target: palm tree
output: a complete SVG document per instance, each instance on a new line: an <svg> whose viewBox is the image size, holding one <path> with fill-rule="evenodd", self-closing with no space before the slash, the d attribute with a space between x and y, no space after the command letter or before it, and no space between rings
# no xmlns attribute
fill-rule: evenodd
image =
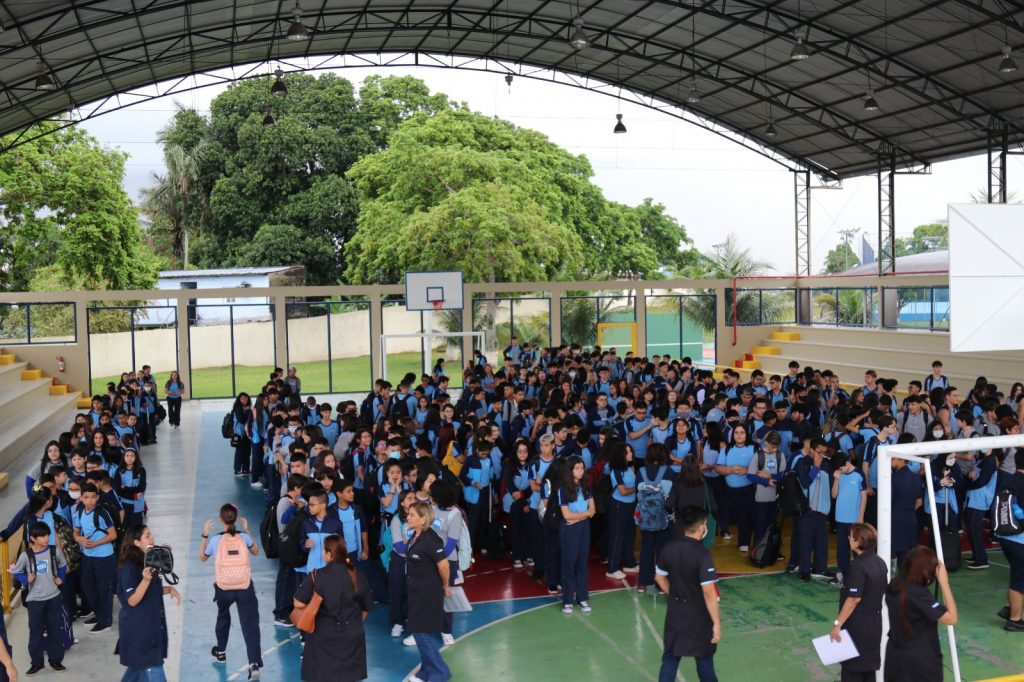
<svg viewBox="0 0 1024 682"><path fill-rule="evenodd" d="M866 326L872 321L869 316L874 317L874 312L866 304L871 294L871 290L850 290L830 290L822 292L815 296L815 303L818 308L818 318L825 324L832 324L860 326Z"/></svg>
<svg viewBox="0 0 1024 682"><path fill-rule="evenodd" d="M740 248L736 236L730 233L723 244L717 245L713 254L701 254L697 263L683 275L697 279L720 279L731 280L736 277L750 277L762 275L774 269L771 265L752 256L749 249ZM737 317L741 322L748 321L770 322L779 320L788 314L792 303L792 297L773 295L759 296L758 291L738 289L732 294L736 296ZM715 296L686 296L682 302L684 314L705 330L715 329L716 323ZM727 315L730 321L732 317L732 298L728 295L726 303Z"/></svg>
<svg viewBox="0 0 1024 682"><path fill-rule="evenodd" d="M171 143L164 145L164 158L167 171L164 175L150 173L154 185L142 191L143 209L154 220L161 218L166 220L171 230L172 252L183 269L187 269L189 262L190 215L193 187L198 184L202 166L208 150L208 143L202 140L189 152L177 144Z"/></svg>

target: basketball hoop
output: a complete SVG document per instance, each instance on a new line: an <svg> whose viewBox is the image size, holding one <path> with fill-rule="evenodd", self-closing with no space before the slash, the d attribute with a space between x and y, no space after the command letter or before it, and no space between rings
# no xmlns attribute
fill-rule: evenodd
<svg viewBox="0 0 1024 682"><path fill-rule="evenodd" d="M439 300L431 301L434 312L441 311L445 300L441 299Z"/></svg>

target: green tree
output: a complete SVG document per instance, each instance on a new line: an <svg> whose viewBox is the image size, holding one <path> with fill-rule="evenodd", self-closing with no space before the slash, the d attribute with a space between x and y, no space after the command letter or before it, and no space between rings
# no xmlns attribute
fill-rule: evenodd
<svg viewBox="0 0 1024 682"><path fill-rule="evenodd" d="M315 235L306 233L292 225L265 224L260 227L254 237L236 255L235 267L266 266L275 266L301 264L307 267L307 280L318 281L326 281L330 279L336 268L334 246Z"/></svg>
<svg viewBox="0 0 1024 682"><path fill-rule="evenodd" d="M361 109L368 121L370 133L378 149L385 149L390 136L399 126L405 120L420 112L432 115L455 107L444 93L431 93L428 86L420 79L410 76L398 76L384 77L377 75L370 75L362 84L359 93Z"/></svg>
<svg viewBox="0 0 1024 682"><path fill-rule="evenodd" d="M835 274L843 272L853 267L860 265L860 261L853 249L848 243L844 241L838 244L827 253L825 260L825 264L823 274Z"/></svg>
<svg viewBox="0 0 1024 682"><path fill-rule="evenodd" d="M692 247L692 240L687 234L685 228L673 217L667 213L664 204L654 202L653 198L647 198L635 209L640 221L641 232L644 239L654 247L660 266L671 272L678 272L695 264L700 253Z"/></svg>
<svg viewBox="0 0 1024 682"><path fill-rule="evenodd" d="M209 146L204 139L190 148L174 143L166 143L163 148L166 174L150 173L154 185L142 191L143 211L158 225L165 226L168 231L171 251L170 256L173 263L184 269L189 268L189 248L195 187L199 186L201 169ZM199 202L204 201L201 192Z"/></svg>
<svg viewBox="0 0 1024 682"><path fill-rule="evenodd" d="M895 244L897 257L944 250L948 250L949 246L948 235L948 225L944 224L934 223L916 226L911 236L897 239Z"/></svg>
<svg viewBox="0 0 1024 682"><path fill-rule="evenodd" d="M0 156L0 220L5 228L0 231L0 287L6 290L25 290L40 270L52 265L57 267L66 289L73 284L88 289L120 289L149 287L155 282L156 259L142 248L138 216L122 187L126 155L118 151L105 149L93 138L76 126L58 129L61 122L49 121L34 125L28 133L30 139L39 133L45 134ZM9 143L22 133L13 133L3 143Z"/></svg>

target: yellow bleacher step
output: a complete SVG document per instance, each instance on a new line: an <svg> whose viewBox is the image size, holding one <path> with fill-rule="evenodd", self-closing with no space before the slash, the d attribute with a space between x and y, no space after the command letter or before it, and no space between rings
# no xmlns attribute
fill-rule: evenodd
<svg viewBox="0 0 1024 682"><path fill-rule="evenodd" d="M68 385L51 385L49 388L49 395L54 396L68 395Z"/></svg>
<svg viewBox="0 0 1024 682"><path fill-rule="evenodd" d="M771 340L778 341L799 341L801 337L799 333L795 332L780 332L772 332L771 336Z"/></svg>
<svg viewBox="0 0 1024 682"><path fill-rule="evenodd" d="M741 365L742 369L746 369L751 370L756 369L760 369L761 366L759 361L755 360L743 360Z"/></svg>
<svg viewBox="0 0 1024 682"><path fill-rule="evenodd" d="M781 355L781 349L777 347L764 345L753 346L752 353L756 355Z"/></svg>
<svg viewBox="0 0 1024 682"><path fill-rule="evenodd" d="M714 372L713 374L713 378L717 381L722 381L724 378L724 373L722 372Z"/></svg>
<svg viewBox="0 0 1024 682"><path fill-rule="evenodd" d="M43 378L43 373L41 369L31 369L27 370L23 370L21 373L21 380L25 381L28 380L35 380Z"/></svg>
<svg viewBox="0 0 1024 682"><path fill-rule="evenodd" d="M9 475L5 472L0 472L0 490L5 489L9 481Z"/></svg>
<svg viewBox="0 0 1024 682"><path fill-rule="evenodd" d="M16 357L14 354L0 353L0 365L13 365L16 361Z"/></svg>
<svg viewBox="0 0 1024 682"><path fill-rule="evenodd" d="M78 409L87 409L91 407L91 397L82 397L77 400L76 407Z"/></svg>

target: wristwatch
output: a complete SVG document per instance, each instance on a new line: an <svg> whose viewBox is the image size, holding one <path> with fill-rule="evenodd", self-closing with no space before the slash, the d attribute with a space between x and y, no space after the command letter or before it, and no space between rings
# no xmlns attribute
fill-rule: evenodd
<svg viewBox="0 0 1024 682"><path fill-rule="evenodd" d="M836 620L833 621L833 625L836 626L840 626L840 623L837 618Z"/></svg>

